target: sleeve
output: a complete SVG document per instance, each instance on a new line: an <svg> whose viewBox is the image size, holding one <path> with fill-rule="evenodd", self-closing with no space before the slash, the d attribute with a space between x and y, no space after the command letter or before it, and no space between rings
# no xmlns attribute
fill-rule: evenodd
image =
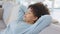
<svg viewBox="0 0 60 34"><path fill-rule="evenodd" d="M28 8L23 5L21 5L18 12L18 21L24 20L23 19L24 15L27 9Z"/></svg>
<svg viewBox="0 0 60 34"><path fill-rule="evenodd" d="M0 34L12 34L12 30L10 28L10 24L6 29L0 32Z"/></svg>
<svg viewBox="0 0 60 34"><path fill-rule="evenodd" d="M50 24L52 19L50 16L46 16L39 18L39 19L32 27L28 29L24 32L22 33L25 34L38 34Z"/></svg>
<svg viewBox="0 0 60 34"><path fill-rule="evenodd" d="M17 23L16 21L12 21L14 22L10 22L4 30L0 31L0 34L13 34L14 31L12 30L16 28L15 27Z"/></svg>

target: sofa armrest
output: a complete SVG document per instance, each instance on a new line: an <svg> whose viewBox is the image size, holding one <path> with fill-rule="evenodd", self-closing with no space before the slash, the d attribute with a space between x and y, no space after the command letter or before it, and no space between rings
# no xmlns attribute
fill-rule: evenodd
<svg viewBox="0 0 60 34"><path fill-rule="evenodd" d="M60 29L59 25L55 24L51 24L51 25L39 33L40 34L60 34Z"/></svg>
<svg viewBox="0 0 60 34"><path fill-rule="evenodd" d="M0 9L0 21L2 19L3 13L3 9L1 7Z"/></svg>

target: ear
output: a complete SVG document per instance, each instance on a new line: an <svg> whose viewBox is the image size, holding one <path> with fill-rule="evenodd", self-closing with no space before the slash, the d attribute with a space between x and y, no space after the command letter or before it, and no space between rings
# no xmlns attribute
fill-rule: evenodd
<svg viewBox="0 0 60 34"><path fill-rule="evenodd" d="M34 21L38 19L38 17L36 17L33 19Z"/></svg>

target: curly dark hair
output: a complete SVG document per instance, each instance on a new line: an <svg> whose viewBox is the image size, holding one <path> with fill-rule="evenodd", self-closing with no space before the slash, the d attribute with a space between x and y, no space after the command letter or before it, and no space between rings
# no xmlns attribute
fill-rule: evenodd
<svg viewBox="0 0 60 34"><path fill-rule="evenodd" d="M38 2L40 3L37 3L29 5L28 9L29 8L31 8L34 15L39 18L40 17L43 15L50 15L49 10L47 7L48 6L45 6L42 2Z"/></svg>

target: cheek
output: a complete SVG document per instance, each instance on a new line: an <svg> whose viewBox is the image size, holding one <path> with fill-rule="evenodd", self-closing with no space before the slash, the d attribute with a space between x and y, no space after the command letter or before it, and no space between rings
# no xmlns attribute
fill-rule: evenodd
<svg viewBox="0 0 60 34"><path fill-rule="evenodd" d="M30 20L32 20L33 16L31 15L25 15L25 19Z"/></svg>
<svg viewBox="0 0 60 34"><path fill-rule="evenodd" d="M32 16L28 15L27 14L26 19L30 20L28 19L31 19Z"/></svg>

